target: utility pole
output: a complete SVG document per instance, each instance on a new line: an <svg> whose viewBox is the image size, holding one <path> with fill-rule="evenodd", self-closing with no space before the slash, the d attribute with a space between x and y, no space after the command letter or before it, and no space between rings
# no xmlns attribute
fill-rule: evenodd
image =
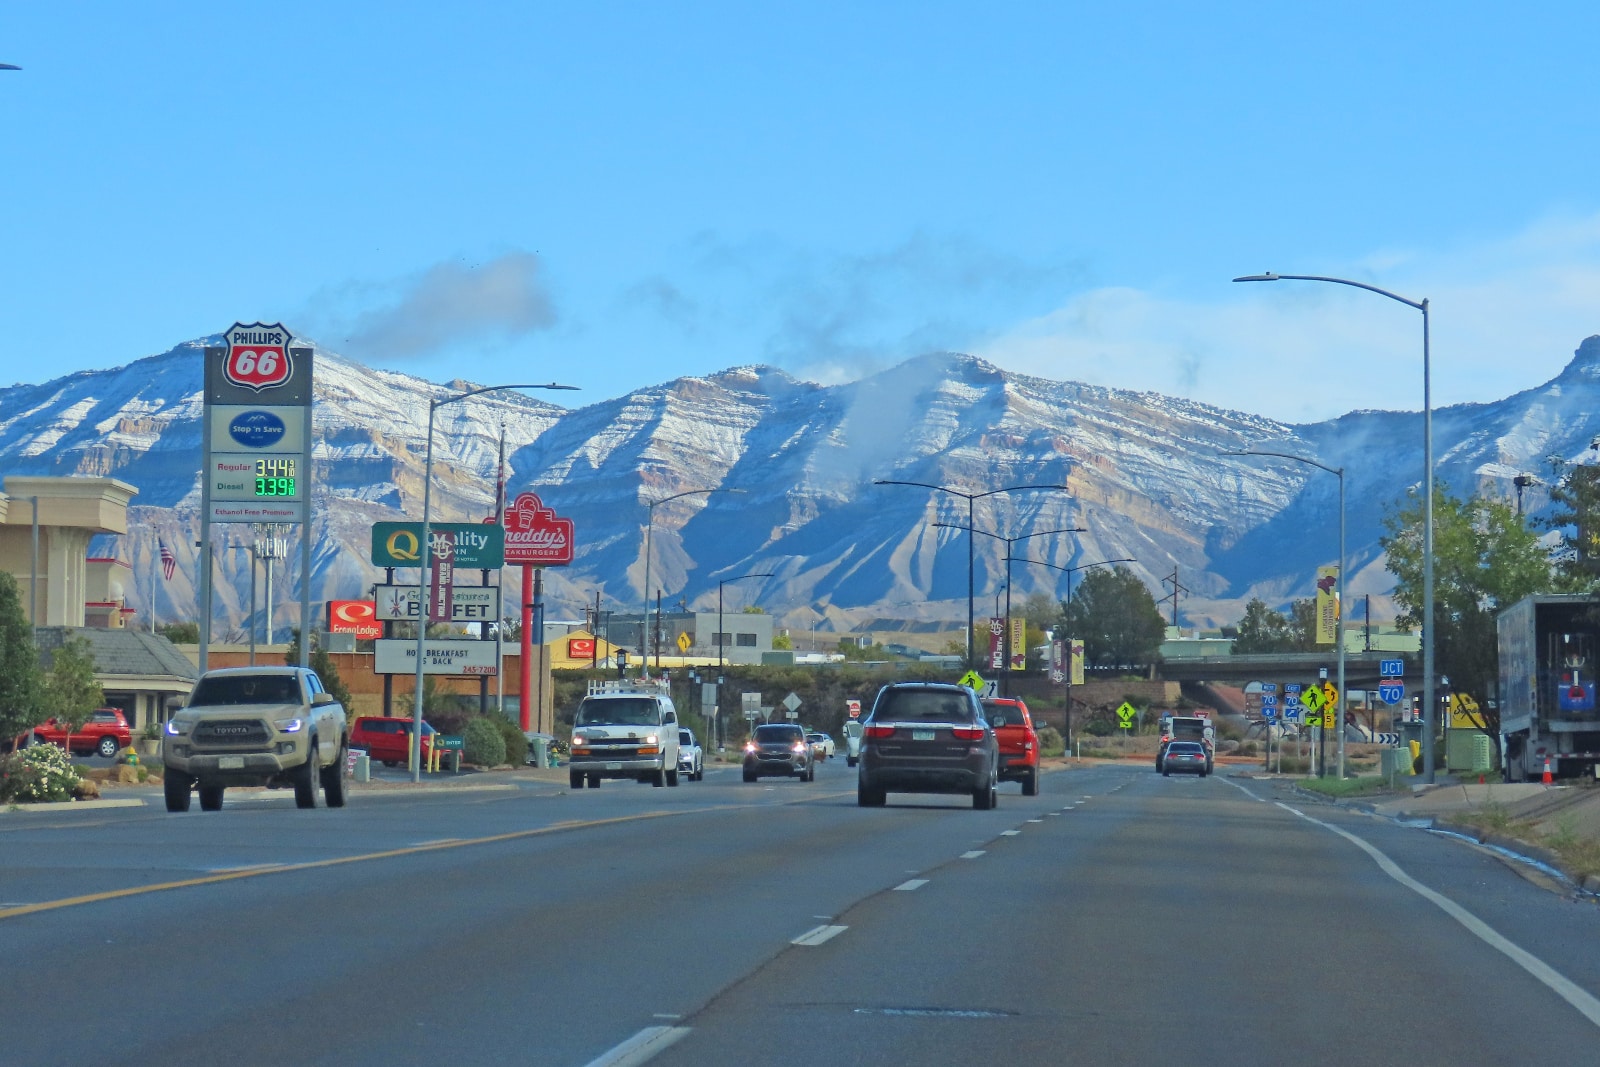
<svg viewBox="0 0 1600 1067"><path fill-rule="evenodd" d="M1173 586L1172 593L1157 603L1165 604L1169 599L1172 604L1171 625L1174 630L1178 628L1178 599L1180 593L1186 594L1191 593L1189 589L1181 585L1178 580L1178 569L1176 564L1172 576L1162 578L1163 585L1169 583Z"/></svg>

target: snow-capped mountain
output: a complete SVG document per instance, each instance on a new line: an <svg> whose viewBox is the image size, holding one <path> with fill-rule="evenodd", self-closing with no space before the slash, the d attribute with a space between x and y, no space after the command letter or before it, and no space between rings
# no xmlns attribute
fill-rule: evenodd
<svg viewBox="0 0 1600 1067"><path fill-rule="evenodd" d="M1015 375L968 355L925 355L848 385L816 386L763 366L679 379L572 411L521 393L488 393L437 409L432 510L439 520L479 520L493 511L500 437L504 434L508 493L530 488L577 527L576 562L546 573L551 618L577 616L598 590L606 610L637 611L644 600L646 522L653 516L650 582L670 605L715 606L719 581L760 571L773 575L729 586L728 605L759 604L794 628L844 629L873 617L965 620L968 546L967 526L970 493L979 617L988 615L1004 582L1009 548L1014 599L1035 591L1065 596L1070 568L1126 557L1159 599L1180 582L1179 619L1186 625L1232 622L1254 594L1276 605L1310 593L1316 566L1336 560L1339 479L1305 464L1218 453L1254 449L1305 455L1344 472L1352 594L1382 596L1392 587L1377 546L1382 514L1422 482L1421 413L1358 411L1328 422L1297 426L1175 398ZM121 367L0 389L0 473L115 476L139 487L128 534L96 548L132 566L131 606L146 612L153 593L159 619L193 618L201 458L201 354L206 338ZM367 561L372 521L420 517L428 403L472 387L374 370L319 349L315 367L313 600L358 596L383 575ZM1444 408L1433 416L1438 477L1455 490L1514 495L1513 477L1546 472L1546 457L1582 458L1600 429L1600 335L1586 340L1557 379L1495 403ZM249 609L249 552L218 549L218 626L238 625ZM179 555L179 574L164 583L156 565L158 538ZM280 565L280 600L290 599L298 581L298 555ZM220 540L248 546L250 526L217 526ZM648 503L691 489L739 489L736 493L694 494L649 508ZM875 481L925 482L957 493ZM1066 487L999 492L1027 484ZM280 630L295 612L279 605Z"/></svg>

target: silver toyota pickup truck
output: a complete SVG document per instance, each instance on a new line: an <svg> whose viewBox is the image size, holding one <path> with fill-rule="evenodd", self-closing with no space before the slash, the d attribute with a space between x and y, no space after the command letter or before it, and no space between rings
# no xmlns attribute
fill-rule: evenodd
<svg viewBox="0 0 1600 1067"><path fill-rule="evenodd" d="M283 666L230 668L209 671L198 680L187 705L166 724L162 739L163 783L167 811L189 811L192 792L198 789L202 811L220 810L226 786L264 785L270 788L292 787L298 808L314 808L319 786L329 808L345 804L345 770L349 733L346 711L308 668Z"/></svg>

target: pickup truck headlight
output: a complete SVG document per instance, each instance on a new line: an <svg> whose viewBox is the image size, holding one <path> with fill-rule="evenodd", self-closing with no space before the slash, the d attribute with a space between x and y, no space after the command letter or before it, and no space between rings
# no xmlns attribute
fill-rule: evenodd
<svg viewBox="0 0 1600 1067"><path fill-rule="evenodd" d="M174 719L168 721L165 726L165 733L170 736L184 736L188 734L192 726L190 722L182 720Z"/></svg>
<svg viewBox="0 0 1600 1067"><path fill-rule="evenodd" d="M299 732L303 727L305 721L299 717L280 720L275 720L274 725L280 732L287 733L294 733Z"/></svg>

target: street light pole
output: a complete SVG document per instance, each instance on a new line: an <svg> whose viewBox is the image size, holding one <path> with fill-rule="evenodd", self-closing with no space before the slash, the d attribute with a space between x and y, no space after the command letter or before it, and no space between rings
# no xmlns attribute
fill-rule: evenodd
<svg viewBox="0 0 1600 1067"><path fill-rule="evenodd" d="M1035 537L1055 534L1088 532L1086 528L1077 527L1035 531L1009 538L991 532L949 523L935 522L932 526L968 530L969 536L974 533L992 537L1005 542L1006 546L1004 587L1005 593L1005 613L1003 617L1003 666L1000 680L1003 684L1011 665L1012 656L1010 619L1011 615L1011 567L1014 545L1018 542ZM999 591L996 595L997 604L996 613L999 614Z"/></svg>
<svg viewBox="0 0 1600 1067"><path fill-rule="evenodd" d="M688 490L647 502L648 513L645 552L645 563L644 586L645 608L644 616L646 625L645 647L641 649L641 658L648 670L650 651L654 647L656 660L655 666L659 670L659 641L655 637L655 631L650 628L650 609L651 601L650 574L654 508L660 504L692 495L724 492L745 494L745 489L731 488L699 488ZM659 612L656 620L659 626Z"/></svg>
<svg viewBox="0 0 1600 1067"><path fill-rule="evenodd" d="M1345 285L1369 291L1419 310L1422 316L1424 417L1424 456L1423 609L1423 695L1424 711L1423 780L1426 785L1435 782L1434 736L1437 713L1433 701L1435 691L1434 590L1434 479L1430 352L1430 304L1427 298L1415 301L1379 287L1353 280L1323 276L1280 275L1268 272L1263 274L1234 278L1235 282L1298 280Z"/></svg>
<svg viewBox="0 0 1600 1067"><path fill-rule="evenodd" d="M1339 567L1336 631L1337 653L1337 687L1339 695L1335 712L1336 729L1338 738L1336 775L1341 781L1345 775L1345 710L1347 698L1346 689L1345 608L1343 597L1346 587L1346 568L1347 564L1346 541L1345 469L1330 467L1311 458L1281 452L1261 450L1222 451L1221 455L1274 457L1303 463L1333 474L1338 478L1339 496ZM1325 774L1326 755L1324 750L1323 762Z"/></svg>
<svg viewBox="0 0 1600 1067"><path fill-rule="evenodd" d="M552 384L520 384L488 386L466 391L443 398L430 398L426 441L424 483L424 507L420 543L419 598L415 654L414 697L409 761L414 783L420 782L421 764L420 756L423 704L424 646L429 617L427 590L430 584L432 571L431 518L431 470L433 454L433 433L436 411L440 407L488 392L516 389L573 390L578 387ZM527 701L525 692L520 699Z"/></svg>
<svg viewBox="0 0 1600 1067"><path fill-rule="evenodd" d="M1070 491L1070 486L1058 484L1035 484L1010 486L994 490L972 493L950 487L914 481L874 480L874 485L897 485L921 487L943 492L966 499L968 503L968 523L965 529L972 530L974 523L974 501L979 498L1017 491L1040 489L1055 489ZM970 669L976 668L974 648L975 555L972 540L969 535L969 565L966 666Z"/></svg>

